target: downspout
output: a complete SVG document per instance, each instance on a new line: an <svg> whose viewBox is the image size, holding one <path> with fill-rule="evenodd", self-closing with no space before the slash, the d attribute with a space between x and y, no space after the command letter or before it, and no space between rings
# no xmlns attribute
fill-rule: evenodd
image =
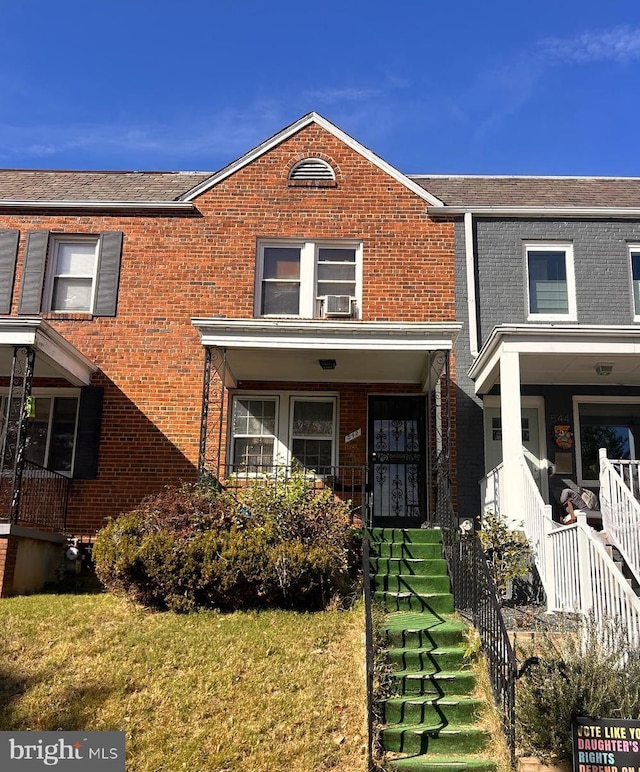
<svg viewBox="0 0 640 772"><path fill-rule="evenodd" d="M469 343L471 356L475 359L478 355L478 332L476 303L475 258L473 224L473 216L472 212L468 211L464 215L464 230L465 250L468 318L469 326Z"/></svg>

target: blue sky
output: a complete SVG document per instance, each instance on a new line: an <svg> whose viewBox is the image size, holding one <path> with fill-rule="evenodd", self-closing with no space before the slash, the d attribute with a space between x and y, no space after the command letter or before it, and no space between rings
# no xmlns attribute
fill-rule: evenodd
<svg viewBox="0 0 640 772"><path fill-rule="evenodd" d="M0 166L6 168L216 170L309 111L315 110L405 173L534 174L640 176L640 1L550 0L429 3L422 0L324 0L321 4L288 0L82 0L4 0L0 32Z"/></svg>

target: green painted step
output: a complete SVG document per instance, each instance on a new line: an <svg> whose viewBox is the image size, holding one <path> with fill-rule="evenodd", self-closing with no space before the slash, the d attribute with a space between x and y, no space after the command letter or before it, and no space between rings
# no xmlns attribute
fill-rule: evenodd
<svg viewBox="0 0 640 772"><path fill-rule="evenodd" d="M385 725L381 730L381 743L387 754L387 769L421 772L461 771L495 772L497 763L480 755L490 740L489 732L475 725L484 703L473 696L476 684L475 672L467 666L464 658L468 626L454 617L453 601L440 531L436 529L416 529L380 528L369 531L371 580L374 599L388 612L382 626L387 646L386 659L395 669L390 674L394 695L379 702ZM396 754L403 754L403 758L392 758Z"/></svg>
<svg viewBox="0 0 640 772"><path fill-rule="evenodd" d="M412 756L396 759L390 759L386 762L388 768L405 772L464 772L469 769L473 772L495 772L497 765L494 761L486 758L470 756L461 761L460 756L444 756L431 753L427 755Z"/></svg>
<svg viewBox="0 0 640 772"><path fill-rule="evenodd" d="M412 671L423 670L431 672L459 670L465 667L464 656L465 649L460 646L449 647L417 646L390 648L386 650L386 659L398 669Z"/></svg>
<svg viewBox="0 0 640 772"><path fill-rule="evenodd" d="M479 699L464 696L435 698L423 695L406 697L395 697L382 701L384 720L386 724L450 724L454 723L467 724L475 722L484 703Z"/></svg>
<svg viewBox="0 0 640 772"><path fill-rule="evenodd" d="M369 562L371 574L378 574L427 575L432 576L447 575L447 564L444 558L423 559L405 558L385 558L371 557Z"/></svg>
<svg viewBox="0 0 640 772"><path fill-rule="evenodd" d="M388 615L382 624L389 646L423 648L446 646L466 645L466 636L467 626L459 620L443 618L435 614L408 612L396 612Z"/></svg>
<svg viewBox="0 0 640 772"><path fill-rule="evenodd" d="M415 543L403 542L373 542L370 546L370 553L372 557L385 558L441 559L443 555L443 551L442 544L438 542L419 542Z"/></svg>
<svg viewBox="0 0 640 772"><path fill-rule="evenodd" d="M391 678L397 686L398 695L423 695L442 696L471 694L475 688L476 680L473 671L439 671L431 673L420 671L397 670L389 674Z"/></svg>
<svg viewBox="0 0 640 772"><path fill-rule="evenodd" d="M388 751L414 754L435 753L444 754L455 753L459 760L461 755L478 753L485 749L490 739L490 735L487 731L472 724L466 725L458 724L449 726L439 722L431 724L393 724L382 729L383 746Z"/></svg>
<svg viewBox="0 0 640 772"><path fill-rule="evenodd" d="M367 535L371 542L407 542L411 543L442 542L442 534L440 529L410 529L388 528L373 528L368 530Z"/></svg>
<svg viewBox="0 0 640 772"><path fill-rule="evenodd" d="M453 597L451 593L425 593L417 594L410 591L402 592L395 592L375 591L373 595L374 599L379 602L386 611L421 611L444 614L453 612L454 608Z"/></svg>
<svg viewBox="0 0 640 772"><path fill-rule="evenodd" d="M418 594L443 593L449 593L451 589L449 577L446 575L437 576L419 575L394 575L385 574L372 577L372 589L395 592L401 592L412 591Z"/></svg>

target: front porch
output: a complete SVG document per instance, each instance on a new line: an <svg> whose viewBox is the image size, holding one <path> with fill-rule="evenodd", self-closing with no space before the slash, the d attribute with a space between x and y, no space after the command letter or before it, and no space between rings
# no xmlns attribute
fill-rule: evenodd
<svg viewBox="0 0 640 772"><path fill-rule="evenodd" d="M34 442L33 433L29 431L29 422L35 419L34 382L53 384L52 389L86 386L97 368L70 344L45 321L39 318L5 318L0 321L0 596L36 591L51 578L60 561L61 547L65 542L67 508L71 481L69 475L30 460L30 442L47 448L51 443L51 432L47 431Z"/></svg>
<svg viewBox="0 0 640 772"><path fill-rule="evenodd" d="M636 328L554 325L497 326L468 373L484 403L486 475L481 482L481 508L502 515L511 527L523 530L531 546L537 570L546 595L547 610L593 614L599 619L620 617L632 643L640 642L640 600L631 585L637 586L640 575L640 509L636 436L640 437L640 371ZM576 525L562 526L559 492L562 487L588 488L598 495L600 510L580 513Z"/></svg>
<svg viewBox="0 0 640 772"><path fill-rule="evenodd" d="M256 479L272 480L290 473L292 469L304 470L311 484L330 488L337 497L351 502L353 521L410 527L434 519L438 470L445 467L450 477L452 439L450 353L460 325L449 323L332 322L325 320L246 320L194 319L206 353L199 469L233 488Z"/></svg>

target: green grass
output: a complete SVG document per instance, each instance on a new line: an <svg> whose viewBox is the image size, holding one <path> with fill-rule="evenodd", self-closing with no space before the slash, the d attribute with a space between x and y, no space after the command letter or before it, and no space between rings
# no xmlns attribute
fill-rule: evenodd
<svg viewBox="0 0 640 772"><path fill-rule="evenodd" d="M350 610L303 614L280 611L224 614L209 612L187 615L149 612L107 595L42 595L0 600L0 730L125 730L128 772L230 772L234 770L257 772L321 772L325 770L352 772L365 769L366 728L361 604Z"/></svg>

